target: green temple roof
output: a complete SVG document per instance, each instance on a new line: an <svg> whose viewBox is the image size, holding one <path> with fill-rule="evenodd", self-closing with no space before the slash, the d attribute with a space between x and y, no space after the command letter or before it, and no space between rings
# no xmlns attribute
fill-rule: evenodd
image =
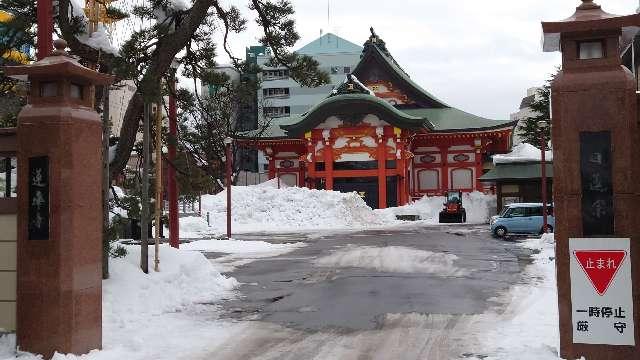
<svg viewBox="0 0 640 360"><path fill-rule="evenodd" d="M386 101L373 95L361 93L352 93L342 94L338 93L327 98L313 107L306 113L299 117L297 122L279 125L289 135L298 136L322 123L328 116L337 115L343 116L345 121L350 121L357 123L363 119L356 115L367 114L373 114L384 120L390 124L399 128L422 129L428 129L433 130L433 125L426 118L419 116L414 116L397 109ZM356 116L350 119L349 115Z"/></svg>
<svg viewBox="0 0 640 360"><path fill-rule="evenodd" d="M468 113L450 106L416 84L394 59L388 50L384 41L371 29L372 35L364 45L361 58L353 73L326 98L303 114L273 119L267 128L261 132L255 131L245 133L242 137L258 137L262 139L280 139L298 137L319 125L329 117L335 115L340 116L343 121L356 123L367 114L374 114L390 124L403 129L423 130L439 133L473 131L486 131L514 127L518 121L502 120L492 120ZM382 67L395 83L410 92L410 96L415 100L416 104L395 106L381 98L377 97L357 79L357 75L364 75L371 64L376 64ZM311 43L311 47L318 45Z"/></svg>
<svg viewBox="0 0 640 360"><path fill-rule="evenodd" d="M496 167L479 178L480 181L487 182L503 180L516 180L537 179L541 179L541 165L539 162L535 163L521 163L499 164ZM546 174L547 178L553 178L553 163L546 163Z"/></svg>
<svg viewBox="0 0 640 360"><path fill-rule="evenodd" d="M503 128L516 125L517 121L505 120L493 120L474 115L455 108L450 107L448 108L428 108L406 109L400 110L410 115L425 118L430 121L433 126L433 132L451 132L474 131L482 131Z"/></svg>

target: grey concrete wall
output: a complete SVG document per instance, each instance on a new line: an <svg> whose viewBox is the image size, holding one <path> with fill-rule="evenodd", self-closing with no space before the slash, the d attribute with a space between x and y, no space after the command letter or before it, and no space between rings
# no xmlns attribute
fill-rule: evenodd
<svg viewBox="0 0 640 360"><path fill-rule="evenodd" d="M5 332L11 332L15 331L16 321L16 269L17 247L17 215L0 215L0 246L0 333Z"/></svg>

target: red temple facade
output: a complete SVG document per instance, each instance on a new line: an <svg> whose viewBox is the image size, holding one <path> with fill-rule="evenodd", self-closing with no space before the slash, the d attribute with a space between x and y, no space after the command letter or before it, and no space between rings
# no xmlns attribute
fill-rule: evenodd
<svg viewBox="0 0 640 360"><path fill-rule="evenodd" d="M414 198L441 194L450 189L458 189L465 192L480 191L491 192L491 185L477 180L492 166L490 155L510 151L515 122L490 120L461 111L442 102L413 82L391 56L384 43L372 30L372 35L364 46L362 58L352 74L324 100L302 115L276 119L258 136L250 134L240 141L257 147L263 151L269 162L269 176L289 185L347 192L356 190L373 209L404 205Z"/></svg>

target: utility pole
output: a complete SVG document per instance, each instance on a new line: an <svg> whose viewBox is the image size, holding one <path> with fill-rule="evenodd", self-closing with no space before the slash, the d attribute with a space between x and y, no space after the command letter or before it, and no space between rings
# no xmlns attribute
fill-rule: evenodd
<svg viewBox="0 0 640 360"><path fill-rule="evenodd" d="M155 159L156 157L155 166L155 174L156 180L155 184L156 188L155 215L155 242L154 246L155 250L154 263L154 269L157 273L159 270L159 248L160 236L162 224L161 225L162 207L162 155L162 140L161 136L162 132L162 105L159 101L156 108L156 120Z"/></svg>
<svg viewBox="0 0 640 360"><path fill-rule="evenodd" d="M547 234L548 230L548 219L547 196L547 189L546 166L546 130L549 126L548 122L544 121L539 121L537 125L539 129L540 134L541 160L541 185L542 199L543 225L542 232Z"/></svg>
<svg viewBox="0 0 640 360"><path fill-rule="evenodd" d="M109 110L110 96L110 85L105 85L103 88L104 99L102 139L103 169L103 180L102 184L103 196L103 252L102 271L103 279L109 278L109 243L110 239L108 238L109 218L109 197L110 183L109 160L109 147L110 125L110 114Z"/></svg>
<svg viewBox="0 0 640 360"><path fill-rule="evenodd" d="M141 194L141 217L140 221L141 235L141 254L140 265L143 272L148 273L148 239L149 208L149 173L150 163L149 159L150 151L150 103L145 102L144 108L143 127L143 162Z"/></svg>

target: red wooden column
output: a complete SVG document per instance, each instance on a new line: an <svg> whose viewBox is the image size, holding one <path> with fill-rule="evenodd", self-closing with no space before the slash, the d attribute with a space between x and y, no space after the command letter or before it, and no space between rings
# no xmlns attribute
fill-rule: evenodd
<svg viewBox="0 0 640 360"><path fill-rule="evenodd" d="M308 187L312 189L315 188L316 167L316 163L315 148L312 138L312 134L313 133L309 132L305 134L305 138L307 141L307 155L305 159L307 166L306 172L310 180L307 184Z"/></svg>
<svg viewBox="0 0 640 360"><path fill-rule="evenodd" d="M306 186L305 177L305 162L301 161L299 161L298 180L298 186L300 187L304 187Z"/></svg>
<svg viewBox="0 0 640 360"><path fill-rule="evenodd" d="M396 136L396 145L397 171L400 176L400 180L397 185L399 190L398 203L399 207L408 203L407 196L408 173L407 164L404 153L405 147L404 139L400 137L401 133L401 129L394 129Z"/></svg>
<svg viewBox="0 0 640 360"><path fill-rule="evenodd" d="M444 147L440 147L441 152L442 174L442 183L441 185L442 191L448 191L450 186L449 185L449 178L448 155L448 151L449 145L445 145Z"/></svg>
<svg viewBox="0 0 640 360"><path fill-rule="evenodd" d="M54 31L53 17L53 7L52 0L37 0L37 24L38 22L37 31L37 59L41 60L46 57L51 53L53 46L53 39L52 35Z"/></svg>
<svg viewBox="0 0 640 360"><path fill-rule="evenodd" d="M482 184L479 179L482 175L483 165L482 159L483 149L483 143L482 139L478 138L474 140L474 145L475 151L475 189L482 192L483 188Z"/></svg>
<svg viewBox="0 0 640 360"><path fill-rule="evenodd" d="M326 180L325 181L325 190L333 190L334 181L333 174L333 145L330 136L324 136L324 145L323 154L325 165ZM325 134L326 135L330 134Z"/></svg>
<svg viewBox="0 0 640 360"><path fill-rule="evenodd" d="M386 145L384 141L385 139L383 131L377 131L378 137L377 157L378 163L378 188L379 208L383 209L387 207L386 165Z"/></svg>
<svg viewBox="0 0 640 360"><path fill-rule="evenodd" d="M268 175L270 180L275 178L276 176L276 169L275 158L275 154L274 154L267 156L268 162Z"/></svg>

